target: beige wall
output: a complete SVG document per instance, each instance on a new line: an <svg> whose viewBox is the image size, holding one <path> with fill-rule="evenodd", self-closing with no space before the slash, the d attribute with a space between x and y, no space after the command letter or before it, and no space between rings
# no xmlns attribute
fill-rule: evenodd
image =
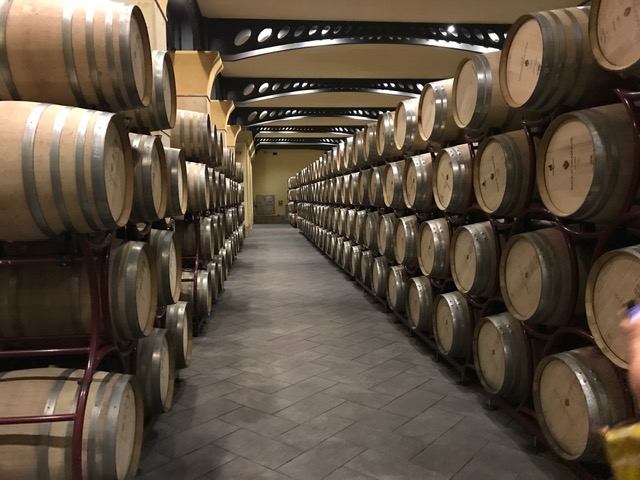
<svg viewBox="0 0 640 480"><path fill-rule="evenodd" d="M322 152L318 150L261 150L255 154L253 162L253 178L254 200L256 195L275 195L276 211L276 215L284 216L285 212L285 207L288 202L287 197L287 181L289 177L293 176L303 168L319 158ZM281 205L277 204L280 200L284 203ZM277 152L277 155L272 155L272 152Z"/></svg>

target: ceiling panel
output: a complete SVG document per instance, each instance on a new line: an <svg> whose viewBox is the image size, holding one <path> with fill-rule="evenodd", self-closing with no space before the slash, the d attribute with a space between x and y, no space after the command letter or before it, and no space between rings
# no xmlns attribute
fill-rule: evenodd
<svg viewBox="0 0 640 480"><path fill-rule="evenodd" d="M386 107L393 109L403 100L411 97L407 95L395 95L366 93L344 92L314 93L310 93L306 91L299 91L294 93L290 93L263 99L259 99L247 102L237 101L235 103L236 107L253 107L257 108L280 107L318 108L325 107L342 107L346 105L351 105L361 107Z"/></svg>

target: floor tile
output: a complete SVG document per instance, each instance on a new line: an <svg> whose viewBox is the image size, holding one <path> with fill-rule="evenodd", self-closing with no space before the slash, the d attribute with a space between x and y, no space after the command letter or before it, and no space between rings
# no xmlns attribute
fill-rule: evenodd
<svg viewBox="0 0 640 480"><path fill-rule="evenodd" d="M301 424L343 403L345 400L320 393L318 393L280 411L276 415L279 417Z"/></svg>
<svg viewBox="0 0 640 480"><path fill-rule="evenodd" d="M210 444L170 462L139 477L142 480L193 480L236 458L235 454L218 447Z"/></svg>
<svg viewBox="0 0 640 480"><path fill-rule="evenodd" d="M265 377L251 373L246 372L228 379L227 382L257 390L263 393L270 394L288 387L292 384L280 381L271 378Z"/></svg>
<svg viewBox="0 0 640 480"><path fill-rule="evenodd" d="M247 430L241 429L213 442L217 446L257 463L268 468L275 469L301 454L300 450Z"/></svg>
<svg viewBox="0 0 640 480"><path fill-rule="evenodd" d="M274 393L275 396L287 399L293 402L296 402L320 392L321 392L336 384L336 382L318 377L313 377L300 382L290 387L285 388Z"/></svg>
<svg viewBox="0 0 640 480"><path fill-rule="evenodd" d="M386 480L390 479L399 480L444 480L448 478L437 473L409 463L400 461L396 458L371 450L367 450L346 464L346 467L365 474L379 480Z"/></svg>
<svg viewBox="0 0 640 480"><path fill-rule="evenodd" d="M380 408L394 400L394 397L387 395L370 391L363 388L344 384L338 384L327 389L323 393L371 407L376 408Z"/></svg>
<svg viewBox="0 0 640 480"><path fill-rule="evenodd" d="M333 437L328 439L289 462L278 469L281 472L293 478L301 480L319 480L325 477L359 454L365 449L357 445L341 439Z"/></svg>
<svg viewBox="0 0 640 480"><path fill-rule="evenodd" d="M357 422L344 430L337 434L338 437L364 447L368 449L387 454L398 459L407 461L411 459L426 447L420 439L401 435L385 429L380 429L361 422Z"/></svg>
<svg viewBox="0 0 640 480"><path fill-rule="evenodd" d="M413 418L426 410L441 400L444 396L440 394L435 394L428 391L417 388L406 393L383 407L383 410L389 412Z"/></svg>
<svg viewBox="0 0 640 480"><path fill-rule="evenodd" d="M336 434L353 423L352 420L329 414L322 414L279 436L277 440L286 444L306 451L307 450Z"/></svg>
<svg viewBox="0 0 640 480"><path fill-rule="evenodd" d="M247 388L243 388L227 395L223 398L230 401L271 414L283 409L293 404L293 402L289 400L260 392L259 391Z"/></svg>
<svg viewBox="0 0 640 480"><path fill-rule="evenodd" d="M330 414L367 424L375 427L391 431L398 428L409 420L407 417L364 406L350 401L347 401L329 411Z"/></svg>
<svg viewBox="0 0 640 480"><path fill-rule="evenodd" d="M209 421L166 438L157 443L154 448L158 452L168 458L174 459L181 457L187 453L198 449L212 442L217 439L230 433L238 429L237 426L215 419Z"/></svg>
<svg viewBox="0 0 640 480"><path fill-rule="evenodd" d="M212 480L286 480L289 478L272 470L244 458L238 457L207 474L206 478Z"/></svg>
<svg viewBox="0 0 640 480"><path fill-rule="evenodd" d="M275 437L297 426L297 423L253 409L246 407L242 407L220 417L221 420L237 426L268 437Z"/></svg>

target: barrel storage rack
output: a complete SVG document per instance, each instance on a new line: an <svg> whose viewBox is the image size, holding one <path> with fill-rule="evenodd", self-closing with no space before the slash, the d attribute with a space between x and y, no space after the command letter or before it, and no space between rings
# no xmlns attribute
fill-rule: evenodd
<svg viewBox="0 0 640 480"><path fill-rule="evenodd" d="M442 120L452 135L404 143L396 136L396 152L388 149L389 132L379 129L382 122L388 129L389 121L380 119L377 128L371 123L341 147L334 148L289 180L289 199L297 199L296 214L289 219L313 244L398 321L407 327L411 335L419 338L438 359L443 359L459 373L461 383L477 377L486 392L486 408L499 408L507 412L533 437L534 445L548 448L583 479L610 478L610 471L603 462L590 432L584 456L562 451L539 412L542 367L550 359L582 351L596 351L620 392L607 392L617 397L618 416L611 417L611 425L637 415L626 377L626 367L603 345L602 332L597 339L585 308L585 281L607 252L623 251L640 242L637 225L640 220L637 193L640 187L640 84L634 79L621 80L596 71L594 83L606 82L609 93L599 94L607 100L589 104L560 103L542 110L518 109L519 122L514 122L511 113L482 128ZM551 210L539 192L540 177L544 177L541 148L551 129L575 110L607 104L625 107L616 128L633 132L628 141L633 160L624 169L625 183L606 216L598 212L559 215ZM560 301L549 323L519 319L514 323L525 339L522 369L519 373L529 384L515 393L496 392L484 376L475 346L476 338L488 318L513 313L508 285L502 285L503 265L516 242L547 233L562 254L557 260L563 271ZM436 322L434 298L459 291L461 279L455 280L453 269L431 277L414 258L401 262L395 255L410 248L404 244L398 252L398 223L415 221L418 238L412 245L420 257L420 233L427 222L439 221L452 244L447 246L447 262L454 268L454 246L451 239L458 230L479 224L486 225L485 233L494 239L486 242L497 255L495 285L481 293L458 292L471 311L469 329L472 345L461 355L452 355L443 350L431 324ZM436 167L445 149L456 148L455 154L468 159L461 170L473 173L472 183L481 164L478 156L504 133L519 142L524 175L518 180L520 199L505 211L492 211L477 197L479 186L472 184L470 197L464 196L469 184L456 192L463 200L456 208L443 208L437 205ZM407 164L411 160L426 166L427 183L414 173L413 180L429 199L415 209L416 196L410 197L403 191L404 205L397 203L397 178L384 175L391 165L405 162L403 182L407 182ZM430 289L429 312L434 311L428 330L412 322L408 306L409 285L420 274ZM380 217L388 214L394 223L393 252L382 251L377 236L385 227ZM371 285L375 258L386 267L387 289L378 290ZM400 290L391 289L392 265L404 272L405 283ZM369 228L369 217L376 230L368 239L359 229L359 218L365 218ZM446 108L456 104L449 96L436 113L442 119L447 115ZM584 15L588 8L563 9L562 15ZM387 190L381 203L382 194L366 183L377 176L378 190ZM406 115L407 108L398 106L395 124ZM360 194L348 195L355 177ZM411 129L421 129L408 124L402 130L409 139ZM442 87L435 84L436 95ZM563 169L573 168L565 163Z"/></svg>

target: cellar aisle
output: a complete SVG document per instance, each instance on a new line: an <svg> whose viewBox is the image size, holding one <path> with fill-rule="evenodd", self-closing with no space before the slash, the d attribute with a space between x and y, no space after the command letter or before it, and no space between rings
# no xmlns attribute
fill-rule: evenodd
<svg viewBox="0 0 640 480"><path fill-rule="evenodd" d="M567 479L573 476L548 453L532 454L530 438L504 413L482 409L480 386L457 386L452 369L438 362L413 339L364 292L292 227L283 226L256 226L240 254L205 335L194 340L193 364L181 374L182 381L177 385L174 408L148 425L139 474L143 479L350 479L490 479L494 480Z"/></svg>

